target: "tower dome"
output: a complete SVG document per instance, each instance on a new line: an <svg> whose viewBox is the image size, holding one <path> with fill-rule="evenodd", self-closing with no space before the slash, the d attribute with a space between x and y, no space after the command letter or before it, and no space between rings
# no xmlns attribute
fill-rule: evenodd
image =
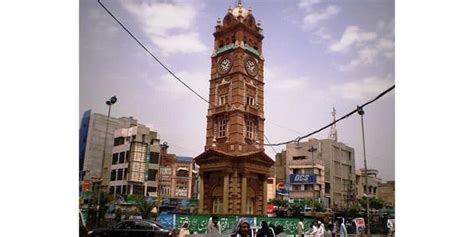
<svg viewBox="0 0 474 237"><path fill-rule="evenodd" d="M244 19L250 14L250 11L242 6L243 5L239 4L231 10L232 15L237 18L240 16Z"/></svg>

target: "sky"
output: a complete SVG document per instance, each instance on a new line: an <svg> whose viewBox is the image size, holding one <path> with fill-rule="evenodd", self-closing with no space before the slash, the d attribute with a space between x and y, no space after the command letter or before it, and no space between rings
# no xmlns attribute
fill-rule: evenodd
<svg viewBox="0 0 474 237"><path fill-rule="evenodd" d="M335 106L337 119L375 97L380 93L395 84L395 23L394 0L388 0L272 0L242 0L243 6L248 9L252 9L254 17L261 22L264 38L263 43L265 94L265 135L272 144L294 139L319 129L332 121L331 111ZM105 101L114 95L119 99L110 112L113 117L131 116L160 134L162 142L166 141L170 145L169 152L179 155L195 157L204 151L206 123L207 104L183 86L165 70L122 29L118 23L94 0L80 0L79 5L80 14L79 25L79 114L89 109L93 112L107 114ZM235 6L235 0L163 0L123 1L101 0L103 4L165 65L204 98L208 99L214 27L218 18L223 19L229 7ZM380 178L384 180L395 180L395 89L365 108L364 123L367 160L368 168L378 169ZM363 155L361 118L356 114L337 123L338 140L355 149L356 168L363 168ZM329 136L329 128L312 136L323 140ZM276 156L273 149L267 146L265 150L270 157ZM284 150L285 146L274 147L277 152Z"/></svg>

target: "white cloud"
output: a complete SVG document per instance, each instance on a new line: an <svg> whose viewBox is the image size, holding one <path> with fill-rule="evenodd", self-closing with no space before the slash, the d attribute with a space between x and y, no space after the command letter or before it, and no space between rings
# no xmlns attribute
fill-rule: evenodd
<svg viewBox="0 0 474 237"><path fill-rule="evenodd" d="M267 86L269 90L283 90L281 91L296 90L303 89L307 87L310 81L309 77L304 76L294 77L296 76L291 76L289 72L282 70L278 68L266 68L264 74L265 72L265 80L269 82Z"/></svg>
<svg viewBox="0 0 474 237"><path fill-rule="evenodd" d="M320 28L313 32L312 35L313 36L310 40L311 43L317 43L328 42L332 40L332 37L327 28L323 27L320 27Z"/></svg>
<svg viewBox="0 0 474 237"><path fill-rule="evenodd" d="M153 80L149 79L146 80L146 84L158 93L163 94L170 97L177 98L189 97L196 96L187 88L180 82L170 74L167 73ZM204 72L196 71L192 72L184 71L173 73L179 78L200 95L207 100L208 98L208 93L209 79L210 75L209 72Z"/></svg>
<svg viewBox="0 0 474 237"><path fill-rule="evenodd" d="M394 41L394 28L392 27L393 23L387 24L382 21L377 23L377 32L366 32L355 26L348 26L339 41L332 44L329 48L331 51L339 53L343 52L347 52L353 49L356 50L356 57L350 60L348 64L339 66L339 69L343 71L353 70L361 66L368 66L377 65L381 58L392 59L394 58L394 50L395 46ZM380 35L383 37L378 37Z"/></svg>
<svg viewBox="0 0 474 237"><path fill-rule="evenodd" d="M302 26L303 30L309 31L312 30L317 27L320 22L324 20L326 20L336 15L341 11L340 7L334 5L330 5L325 9L323 11L310 13L304 17Z"/></svg>
<svg viewBox="0 0 474 237"><path fill-rule="evenodd" d="M313 6L311 5L314 5L320 3L321 0L300 0L299 4L298 2L298 7L301 8L308 10Z"/></svg>
<svg viewBox="0 0 474 237"><path fill-rule="evenodd" d="M338 84L330 86L329 90L330 94L340 97L343 99L362 101L374 98L376 96L383 91L387 89L394 84L393 76L388 74L385 78L373 77L364 78L363 80L353 81L347 82L342 84Z"/></svg>
<svg viewBox="0 0 474 237"><path fill-rule="evenodd" d="M152 37L152 41L162 50L163 55L167 56L173 53L184 53L182 54L191 53L197 53L201 52L206 51L206 47L203 43L199 41L199 35L195 32L190 32L188 33L181 34L166 36L156 36Z"/></svg>
<svg viewBox="0 0 474 237"><path fill-rule="evenodd" d="M121 0L122 6L138 20L141 25L142 29L152 41L159 49L163 55L169 55L175 53L187 54L188 53L197 53L206 51L207 49L203 42L199 38L199 34L195 30L194 25L198 12L202 7L202 3L195 1L169 1L160 3L158 2L145 2L129 1Z"/></svg>
<svg viewBox="0 0 474 237"><path fill-rule="evenodd" d="M374 32L366 32L360 29L356 26L347 26L341 38L338 42L334 43L330 46L330 50L332 51L339 52L343 52L348 50L351 46L356 44L361 45L361 43L368 42L376 39L378 35Z"/></svg>

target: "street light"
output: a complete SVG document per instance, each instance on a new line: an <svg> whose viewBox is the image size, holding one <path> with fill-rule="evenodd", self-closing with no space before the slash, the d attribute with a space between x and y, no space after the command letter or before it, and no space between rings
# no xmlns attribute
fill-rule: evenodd
<svg viewBox="0 0 474 237"><path fill-rule="evenodd" d="M364 158L365 180L365 184L366 188L365 188L364 192L367 193L368 180L367 173L367 164L366 157L365 140L364 127L363 116L365 112L364 111L362 107L358 106L357 107L357 111L360 116L361 116L362 134L363 146ZM366 208L367 216L367 233L369 237L370 235L370 220L369 201L369 197L367 196Z"/></svg>
<svg viewBox="0 0 474 237"><path fill-rule="evenodd" d="M105 158L106 150L107 138L108 134L109 120L110 116L111 106L117 102L117 97L113 95L109 100L105 101L109 108L108 109L108 113L106 123L106 130L105 135L103 152L100 173L100 179L98 191L97 205L96 224L97 228L99 226L100 210L101 190L101 183L103 180L103 173Z"/></svg>

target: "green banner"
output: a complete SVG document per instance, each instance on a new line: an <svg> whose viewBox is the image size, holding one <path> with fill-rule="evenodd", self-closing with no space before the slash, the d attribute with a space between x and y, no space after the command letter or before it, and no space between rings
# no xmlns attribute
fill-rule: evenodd
<svg viewBox="0 0 474 237"><path fill-rule="evenodd" d="M284 233L289 234L293 234L293 235L297 234L297 224L300 220L297 218L281 218L261 217L257 217L257 221L258 225L260 225L261 221L265 221L269 224L267 225L273 224L275 227L279 225L283 226L284 230ZM312 221L312 220L308 218L306 219L305 217L304 222L305 231L309 230L309 227Z"/></svg>
<svg viewBox="0 0 474 237"><path fill-rule="evenodd" d="M188 221L189 223L189 227L190 233L194 233L196 232L200 234L205 233L206 233L207 229L207 227L210 217L210 215L182 215L176 214L176 220L175 229L177 230L181 229L181 227L184 221ZM223 233L227 230L232 229L233 227L236 223L236 217L234 216L226 216L222 217L219 217L219 221L222 229L222 233Z"/></svg>

